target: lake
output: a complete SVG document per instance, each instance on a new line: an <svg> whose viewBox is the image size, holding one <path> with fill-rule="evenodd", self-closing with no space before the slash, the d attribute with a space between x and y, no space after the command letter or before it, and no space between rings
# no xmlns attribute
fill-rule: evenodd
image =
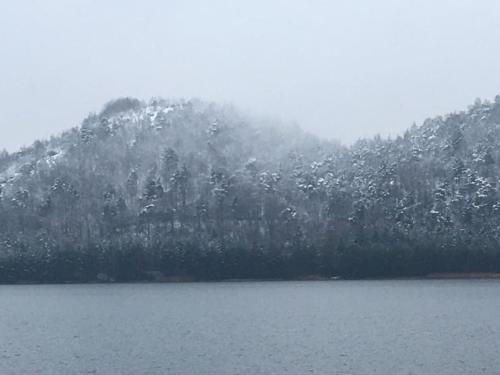
<svg viewBox="0 0 500 375"><path fill-rule="evenodd" d="M384 374L440 374L500 374L500 280L395 280L389 281L240 282L214 283L74 285L0 285L0 375L18 374L177 374L181 375L222 374Z"/></svg>

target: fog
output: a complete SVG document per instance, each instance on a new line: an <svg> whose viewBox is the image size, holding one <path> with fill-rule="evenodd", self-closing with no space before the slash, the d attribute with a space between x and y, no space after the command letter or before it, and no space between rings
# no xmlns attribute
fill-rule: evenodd
<svg viewBox="0 0 500 375"><path fill-rule="evenodd" d="M224 103L230 102L245 111L298 123L305 129L318 135L348 143L365 136L398 134L415 122L419 123L427 117L465 108L478 97L491 99L500 92L500 67L496 50L500 36L500 3L493 1L424 0L420 1L246 1L131 1L63 0L21 1L3 2L0 8L0 148L11 150L79 124L87 113L99 110L106 101L119 96L132 96L144 99L154 96L208 99Z"/></svg>

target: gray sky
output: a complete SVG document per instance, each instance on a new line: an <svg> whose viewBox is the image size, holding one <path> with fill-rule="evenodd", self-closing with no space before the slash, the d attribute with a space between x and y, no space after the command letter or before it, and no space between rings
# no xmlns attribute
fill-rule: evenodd
<svg viewBox="0 0 500 375"><path fill-rule="evenodd" d="M0 148L11 150L79 124L87 113L99 110L106 101L121 96L133 96L146 100L153 96L199 98L231 103L260 115L272 115L283 120L295 120L306 130L347 143L363 136L396 134L427 117L465 108L478 97L491 99L500 92L500 21L500 1L454 0L275 1L271 0L226 1L84 0L11 0L0 2Z"/></svg>

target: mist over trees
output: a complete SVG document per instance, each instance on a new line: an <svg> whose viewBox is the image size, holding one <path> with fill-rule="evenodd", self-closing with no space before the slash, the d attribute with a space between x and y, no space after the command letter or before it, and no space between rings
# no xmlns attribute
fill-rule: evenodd
<svg viewBox="0 0 500 375"><path fill-rule="evenodd" d="M38 281L47 282L109 280L124 281L177 278L204 280L240 278L295 278L313 276L382 277L422 275L434 272L500 272L500 207L498 182L500 177L500 96L493 102L477 101L465 111L430 119L394 139L368 138L348 147L319 139L294 127L276 127L255 123L232 109L198 101L169 101L155 98L147 103L129 97L109 102L99 114L89 115L81 125L47 141L38 141L16 153L0 152L0 282Z"/></svg>

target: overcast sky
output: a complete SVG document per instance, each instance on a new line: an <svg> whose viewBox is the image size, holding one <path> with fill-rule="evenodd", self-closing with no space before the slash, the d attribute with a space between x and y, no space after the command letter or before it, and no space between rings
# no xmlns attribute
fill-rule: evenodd
<svg viewBox="0 0 500 375"><path fill-rule="evenodd" d="M427 117L466 108L477 97L491 99L500 92L500 1L454 0L275 1L271 0L226 1L110 0L11 0L0 2L0 148L11 150L79 124L89 112L98 111L106 101L123 95L145 99L155 96L188 98L192 97L232 103L246 111L297 122L306 130L347 143L364 136L398 134L415 122L420 123Z"/></svg>

